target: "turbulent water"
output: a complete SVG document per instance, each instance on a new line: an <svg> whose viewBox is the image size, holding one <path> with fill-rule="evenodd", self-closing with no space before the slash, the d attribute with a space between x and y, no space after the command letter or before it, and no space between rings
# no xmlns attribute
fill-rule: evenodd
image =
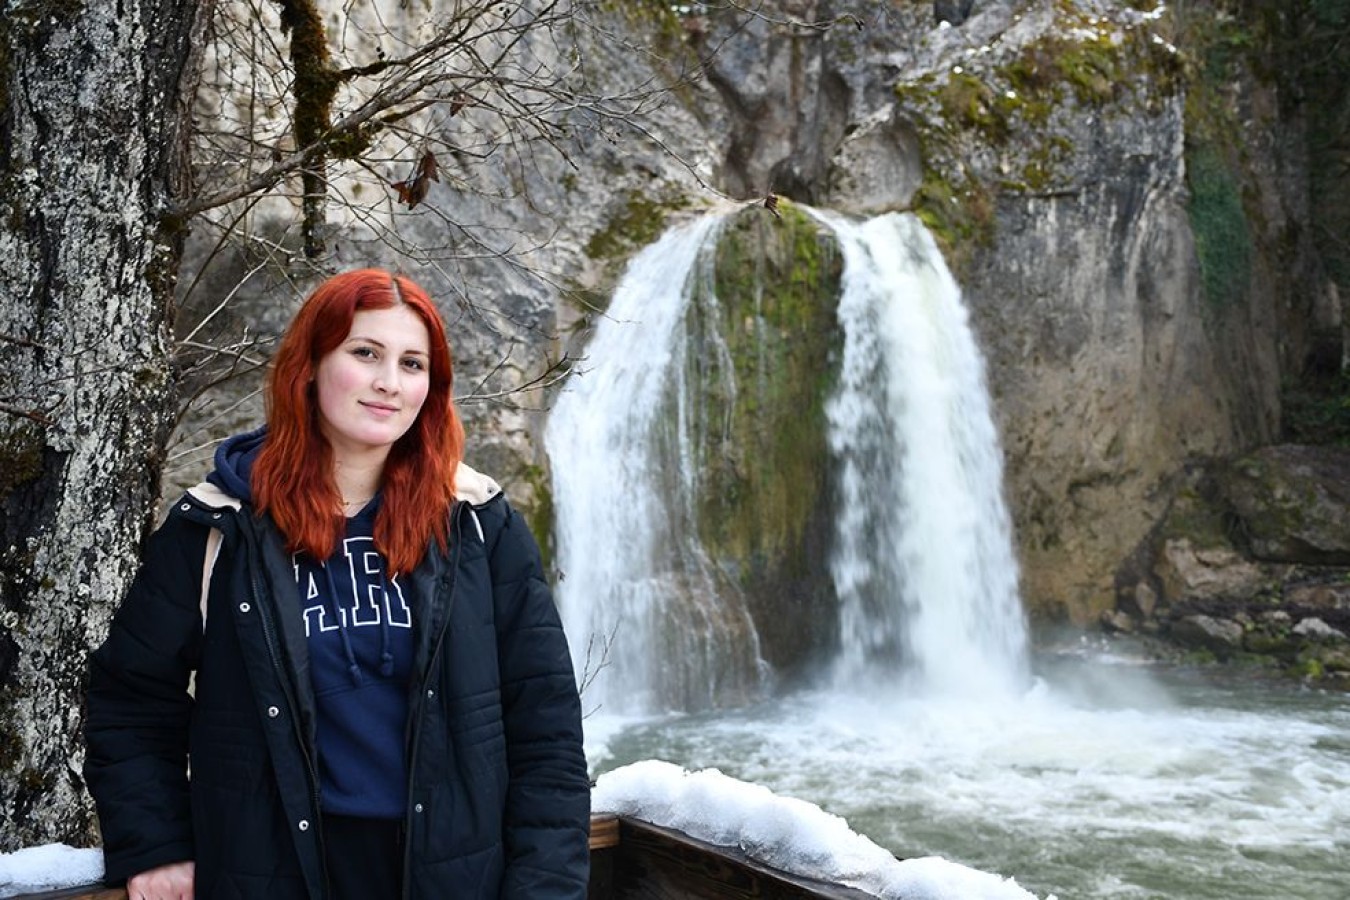
<svg viewBox="0 0 1350 900"><path fill-rule="evenodd" d="M1059 661L1020 699L988 702L922 699L898 691L865 697L835 692L795 695L740 711L648 721L588 720L589 753L597 773L646 757L668 760L692 769L710 768L816 803L902 858L936 855L1011 877L1040 897L1193 900L1342 900L1350 895L1350 698L1282 685L1213 681L1214 675L1150 670L1118 658L1085 657Z"/></svg>

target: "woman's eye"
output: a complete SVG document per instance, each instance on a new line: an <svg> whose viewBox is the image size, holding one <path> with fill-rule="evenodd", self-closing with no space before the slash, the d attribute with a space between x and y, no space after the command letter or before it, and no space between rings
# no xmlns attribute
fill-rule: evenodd
<svg viewBox="0 0 1350 900"><path fill-rule="evenodd" d="M425 365L420 359L414 358L406 358L403 362L406 367L417 371L421 371L425 369Z"/></svg>
<svg viewBox="0 0 1350 900"><path fill-rule="evenodd" d="M361 346L353 349L352 351L353 355L362 358L373 358L375 353L372 347Z"/></svg>

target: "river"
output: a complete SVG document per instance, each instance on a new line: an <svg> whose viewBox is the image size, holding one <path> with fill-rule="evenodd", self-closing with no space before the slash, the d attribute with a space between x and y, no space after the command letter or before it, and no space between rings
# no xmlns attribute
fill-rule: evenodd
<svg viewBox="0 0 1350 900"><path fill-rule="evenodd" d="M847 819L851 827L902 858L935 855L1010 877L1040 897L1194 900L1343 900L1350 895L1350 696L1230 672L1152 666L1129 654L1080 651L1035 657L1035 685L1022 697L988 704L948 697L915 698L876 684L860 690L798 693L740 710L622 722L595 711L587 720L592 765L597 774L639 759L661 758L691 769L710 768L812 802Z"/></svg>

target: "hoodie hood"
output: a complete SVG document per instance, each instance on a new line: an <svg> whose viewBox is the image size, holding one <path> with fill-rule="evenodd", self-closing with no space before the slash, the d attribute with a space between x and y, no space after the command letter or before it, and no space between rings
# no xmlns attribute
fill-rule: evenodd
<svg viewBox="0 0 1350 900"><path fill-rule="evenodd" d="M233 436L224 441L216 450L214 458L215 469L207 478L208 482L234 497L246 502L252 502L251 481L252 468L266 437L267 428L263 426L253 431Z"/></svg>

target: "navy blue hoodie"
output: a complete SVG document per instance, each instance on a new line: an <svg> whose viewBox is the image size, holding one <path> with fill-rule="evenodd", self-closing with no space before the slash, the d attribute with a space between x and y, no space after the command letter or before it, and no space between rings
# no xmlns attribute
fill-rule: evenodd
<svg viewBox="0 0 1350 900"><path fill-rule="evenodd" d="M388 578L385 560L374 546L373 528L380 501L378 496L348 520L343 542L327 560L319 561L303 553L293 554L298 615L303 616L308 644L311 678L316 704L321 807L325 813L372 818L401 818L405 813L407 776L404 741L408 709L408 687L413 655L412 607L397 578ZM215 452L215 469L207 480L240 499L251 504L251 471L266 436L265 428L227 439Z"/></svg>

